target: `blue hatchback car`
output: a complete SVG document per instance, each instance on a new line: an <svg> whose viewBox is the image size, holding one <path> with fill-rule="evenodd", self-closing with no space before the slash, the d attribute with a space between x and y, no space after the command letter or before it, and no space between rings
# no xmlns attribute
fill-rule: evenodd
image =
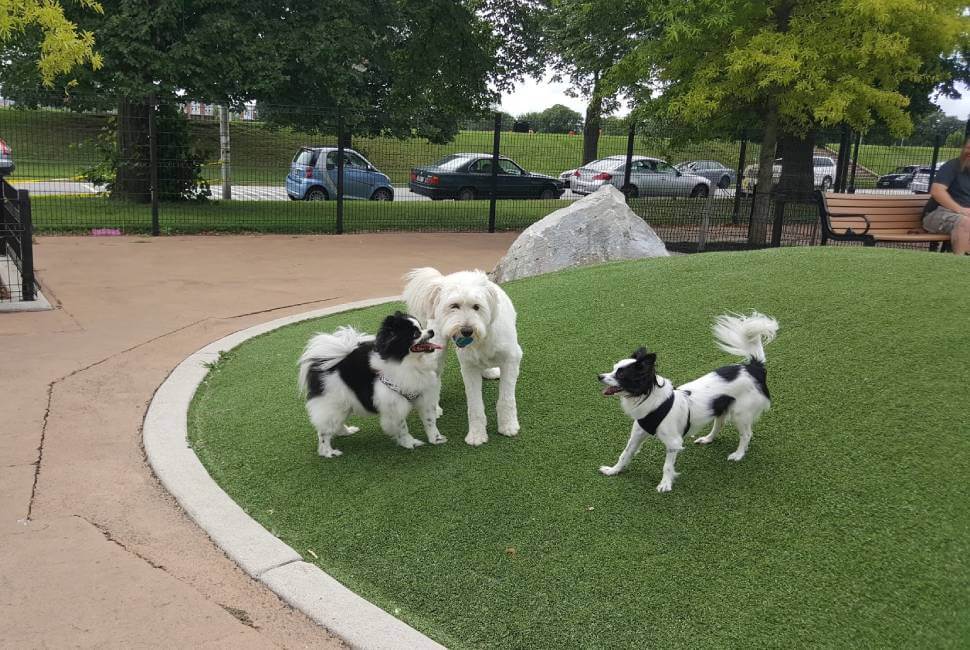
<svg viewBox="0 0 970 650"><path fill-rule="evenodd" d="M334 147L303 147L294 156L286 181L286 191L291 200L324 200L335 199L337 194L337 163L338 149ZM393 200L394 192L389 177L379 171L361 155L352 149L344 149L344 197L350 199L382 200L387 201Z"/></svg>

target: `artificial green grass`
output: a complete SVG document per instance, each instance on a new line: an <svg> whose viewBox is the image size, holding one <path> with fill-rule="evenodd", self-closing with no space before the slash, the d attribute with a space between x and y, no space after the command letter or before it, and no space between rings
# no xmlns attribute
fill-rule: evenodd
<svg viewBox="0 0 970 650"><path fill-rule="evenodd" d="M311 333L349 323L370 331L395 304L347 313L288 327L254 339L223 356L199 390L189 413L190 440L213 477L248 513L304 556L356 591L444 644L456 648L836 647L965 647L970 637L970 565L970 413L967 389L970 261L943 254L858 248L802 248L681 257L599 266L510 283L506 288L518 308L520 341L525 353L518 389L521 434L514 440L495 435L495 382L486 385L491 441L477 450L464 445L465 403L453 351L445 375L440 426L449 443L405 452L380 433L376 418L354 419L362 431L335 443L345 454L335 461L317 458L315 435L295 390L296 360ZM663 458L662 445L650 440L625 473L607 479L596 468L616 461L631 427L615 400L602 397L595 375L642 344L658 351L660 372L679 384L732 360L711 342L710 322L723 311L757 309L780 320L779 337L766 348L773 405L757 426L749 454L738 464L725 459L738 443L733 426L706 449L690 445L677 462L681 474L671 494L655 493Z"/></svg>

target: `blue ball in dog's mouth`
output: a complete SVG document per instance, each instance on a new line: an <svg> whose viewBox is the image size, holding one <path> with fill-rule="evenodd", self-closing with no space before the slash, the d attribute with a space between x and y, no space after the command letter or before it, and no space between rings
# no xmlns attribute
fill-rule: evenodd
<svg viewBox="0 0 970 650"><path fill-rule="evenodd" d="M469 345L474 341L473 337L469 337L458 335L453 337L454 344L459 348L463 348Z"/></svg>

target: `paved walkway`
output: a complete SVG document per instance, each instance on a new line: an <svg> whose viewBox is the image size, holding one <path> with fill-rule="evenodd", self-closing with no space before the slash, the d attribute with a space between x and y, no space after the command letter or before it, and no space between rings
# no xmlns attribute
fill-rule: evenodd
<svg viewBox="0 0 970 650"><path fill-rule="evenodd" d="M41 238L34 250L45 295L59 308L49 312L0 314L0 625L0 647L164 646L169 647L338 647L342 644L236 568L158 485L144 459L139 425L154 390L180 360L212 339L279 316L350 301L399 293L401 275L412 266L433 265L445 271L472 267L491 268L514 238L513 234L434 234L332 236Z"/></svg>

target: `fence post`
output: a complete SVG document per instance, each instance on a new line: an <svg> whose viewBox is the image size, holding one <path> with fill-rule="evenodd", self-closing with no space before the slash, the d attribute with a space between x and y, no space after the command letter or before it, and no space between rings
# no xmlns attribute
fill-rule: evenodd
<svg viewBox="0 0 970 650"><path fill-rule="evenodd" d="M344 206L344 169L345 141L344 126L342 112L338 112L337 127L337 177L336 234L343 234L344 228L343 210Z"/></svg>
<svg viewBox="0 0 970 650"><path fill-rule="evenodd" d="M635 135L635 124L631 121L628 134L625 166L624 173L623 191L627 201L629 200L630 188L630 182Z"/></svg>
<svg viewBox="0 0 970 650"><path fill-rule="evenodd" d="M153 93L150 98L148 109L149 131L150 181L151 191L151 235L156 236L160 235L159 216L159 197L158 158L156 112L156 98Z"/></svg>
<svg viewBox="0 0 970 650"><path fill-rule="evenodd" d="M847 169L848 155L848 150L850 145L848 125L843 124L840 139L839 150L837 158L836 178L834 180L834 192L844 192L846 183L845 174Z"/></svg>
<svg viewBox="0 0 970 650"><path fill-rule="evenodd" d="M970 117L968 117L968 118L965 129L965 140L970 138Z"/></svg>
<svg viewBox="0 0 970 650"><path fill-rule="evenodd" d="M743 174L746 158L746 153L747 133L743 132L741 138L740 145L740 149L736 176L735 193L732 217L732 224L736 226L739 222L740 203Z"/></svg>
<svg viewBox="0 0 970 650"><path fill-rule="evenodd" d="M929 192L934 181L941 143L942 138L938 133L934 138L934 146L929 178L927 185L927 191Z"/></svg>
<svg viewBox="0 0 970 650"><path fill-rule="evenodd" d="M852 158L850 176L849 180L848 193L854 194L856 190L855 185L856 177L856 173L858 165L859 148L861 143L862 134L860 132L856 134Z"/></svg>
<svg viewBox="0 0 970 650"><path fill-rule="evenodd" d="M491 180L491 187L489 204L488 225L488 233L495 233L496 209L497 183L500 144L500 138L502 123L502 117L500 112L495 112L493 140Z"/></svg>
<svg viewBox="0 0 970 650"><path fill-rule="evenodd" d="M17 190L21 225L23 230L21 238L21 261L22 299L26 301L33 301L35 297L34 289L35 285L32 240L33 231L30 199L28 190Z"/></svg>
<svg viewBox="0 0 970 650"><path fill-rule="evenodd" d="M786 203L784 195L779 195L776 199L774 207L774 219L770 247L780 247L783 227L784 214Z"/></svg>

